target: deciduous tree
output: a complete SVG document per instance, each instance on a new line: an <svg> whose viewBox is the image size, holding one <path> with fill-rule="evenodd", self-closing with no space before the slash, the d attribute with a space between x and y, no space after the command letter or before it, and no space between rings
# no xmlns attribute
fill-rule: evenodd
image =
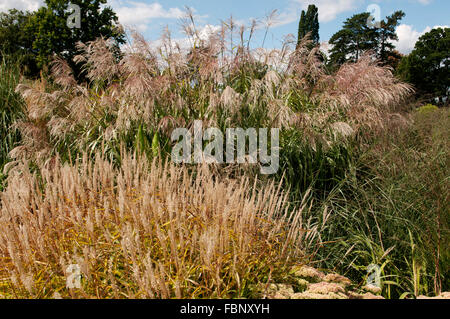
<svg viewBox="0 0 450 319"><path fill-rule="evenodd" d="M412 83L421 94L426 94L440 98L441 102L446 97L448 103L448 98L450 94L450 28L436 28L420 37L416 43L413 51L402 59L397 72L404 80Z"/></svg>
<svg viewBox="0 0 450 319"><path fill-rule="evenodd" d="M33 36L33 49L36 53L39 66L42 67L49 62L53 54L59 55L68 61L72 61L77 52L76 45L79 41L86 43L100 37L111 38L115 41L117 48L120 44L125 42L123 33L118 27L118 19L111 7L105 6L108 0L71 0L70 3L76 5L80 8L80 27L69 27L67 22L70 16L76 12L71 11L69 7L69 1L65 0L45 0L45 5L37 10L30 18L26 28L26 31Z"/></svg>
<svg viewBox="0 0 450 319"><path fill-rule="evenodd" d="M4 58L8 60L17 60L22 67L22 71L27 75L34 75L38 73L36 62L36 52L32 49L33 39L32 35L26 32L25 29L31 15L31 12L24 12L16 9L12 9L5 13L0 13L0 61Z"/></svg>

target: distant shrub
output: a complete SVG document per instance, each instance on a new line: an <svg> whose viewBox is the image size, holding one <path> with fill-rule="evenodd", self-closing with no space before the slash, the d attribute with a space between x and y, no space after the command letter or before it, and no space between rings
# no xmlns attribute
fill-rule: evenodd
<svg viewBox="0 0 450 319"><path fill-rule="evenodd" d="M18 62L2 59L4 60L0 60L0 140L2 141L0 147L0 190L2 189L6 177L3 173L3 169L10 159L8 155L11 150L19 144L21 137L18 129L13 126L16 121L22 117L24 104L21 96L14 91L16 87L21 79L20 66Z"/></svg>
<svg viewBox="0 0 450 319"><path fill-rule="evenodd" d="M440 109L438 107L434 105L429 103L417 109L418 112L421 113L426 113L435 111Z"/></svg>

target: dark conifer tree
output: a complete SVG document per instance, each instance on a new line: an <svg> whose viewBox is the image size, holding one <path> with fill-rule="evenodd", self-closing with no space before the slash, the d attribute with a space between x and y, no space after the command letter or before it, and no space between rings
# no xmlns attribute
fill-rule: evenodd
<svg viewBox="0 0 450 319"><path fill-rule="evenodd" d="M320 39L319 34L318 8L314 5L309 5L307 11L302 10L298 31L298 43L310 32L310 38L313 42L315 46L318 44Z"/></svg>

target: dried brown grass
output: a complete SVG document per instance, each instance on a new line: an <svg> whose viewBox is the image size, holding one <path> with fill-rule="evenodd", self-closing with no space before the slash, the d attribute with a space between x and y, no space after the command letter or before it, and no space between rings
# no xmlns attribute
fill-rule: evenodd
<svg viewBox="0 0 450 319"><path fill-rule="evenodd" d="M249 284L269 281L281 275L287 266L304 261L303 248L307 240L302 229L302 213L305 207L290 214L286 203L287 195L274 184L268 185L258 193L246 179L220 181L215 179L206 166L200 168L194 176L186 168L155 162L151 164L134 156L124 155L121 167L116 169L98 154L95 162L85 157L74 165L62 164L56 159L50 167L41 167L39 176L25 167L10 177L8 188L1 194L0 229L0 292L13 297L52 298L56 292L61 297L94 298L122 297L133 298L217 298L250 296ZM79 264L82 274L82 289L66 289L67 268L72 264Z"/></svg>

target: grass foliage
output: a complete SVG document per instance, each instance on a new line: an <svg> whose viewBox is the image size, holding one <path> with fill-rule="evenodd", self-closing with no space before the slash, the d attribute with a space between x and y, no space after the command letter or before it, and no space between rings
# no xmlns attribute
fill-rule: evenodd
<svg viewBox="0 0 450 319"><path fill-rule="evenodd" d="M50 76L32 81L21 80L18 67L5 61L0 67L1 126L2 147L0 157L7 179L1 194L0 227L0 297L48 298L57 296L77 298L196 298L253 297L252 286L284 280L287 267L307 263L346 274L357 283L364 286L369 265L376 264L382 268L383 296L393 298L432 294L449 289L448 134L448 110L425 106L422 111L405 113L405 100L414 90L395 78L389 68L380 66L368 53L355 63L345 64L333 74L328 72L307 39L298 44L288 37L280 50L251 49L250 44L256 25L240 29L230 20L207 39L201 36L189 11L183 27L192 45L188 50L181 49L166 31L157 48L134 32L120 59L114 53L107 38L78 45L79 55L74 59L83 66L86 83L78 83L66 61L54 56ZM202 120L204 127L280 128L280 172L273 176L259 176L255 166L230 164L203 166L178 166L170 164L171 132L178 127L192 128L194 120ZM70 264L81 265L82 287L70 290L65 284Z"/></svg>
<svg viewBox="0 0 450 319"><path fill-rule="evenodd" d="M10 61L2 60L0 63L0 135L2 142L0 150L0 179L3 185L4 175L2 174L4 165L10 160L9 155L10 151L17 145L20 140L20 134L18 129L13 127L13 125L17 120L21 118L23 110L23 101L21 97L18 93L15 93L15 88L21 81L20 67L17 63Z"/></svg>
<svg viewBox="0 0 450 319"><path fill-rule="evenodd" d="M62 297L93 298L210 298L251 297L250 285L256 282L267 282L285 276L287 267L299 263L304 257L304 244L307 240L302 223L303 207L293 213L288 208L287 197L278 186L272 183L259 192L247 191L251 186L248 179L213 181L208 166L200 167L194 176L187 169L154 161L150 164L139 157L124 155L121 166L117 168L98 154L94 162L87 157L71 165L63 165L58 159L50 167L33 174L24 166L22 175L10 178L8 190L2 194L0 249L1 255L2 275L12 279L2 281L0 291L10 297L52 298L56 292ZM75 263L81 266L82 286L78 289L67 289L66 282L68 266Z"/></svg>

